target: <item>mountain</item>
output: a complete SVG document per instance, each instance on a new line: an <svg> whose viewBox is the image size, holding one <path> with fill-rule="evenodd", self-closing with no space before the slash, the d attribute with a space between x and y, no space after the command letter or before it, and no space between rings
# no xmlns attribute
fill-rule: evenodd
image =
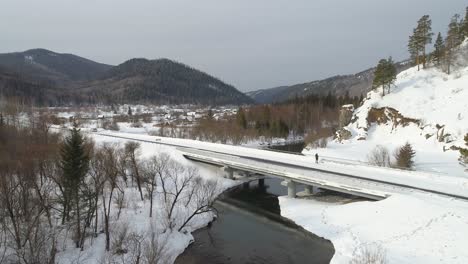
<svg viewBox="0 0 468 264"><path fill-rule="evenodd" d="M104 101L120 103L129 101L143 103L173 103L177 104L182 103L209 104L242 104L253 103L252 99L240 92L232 86L225 83L207 74L180 63L165 59L150 60L144 59L132 59L110 69L102 78L88 83L80 88L80 92L90 95L95 96L98 101Z"/></svg>
<svg viewBox="0 0 468 264"><path fill-rule="evenodd" d="M325 95L329 92L338 95L344 95L347 91L352 96L358 96L366 93L371 90L374 73L375 68L371 68L358 73L349 75L339 75L324 79L305 83L288 86L284 86L267 89L263 89L246 93L246 94L259 103L271 103L284 101L295 97L296 96L302 97L311 94L318 94ZM409 61L397 62L396 67L398 72L408 69L410 65Z"/></svg>
<svg viewBox="0 0 468 264"><path fill-rule="evenodd" d="M165 59L152 60L142 59L132 59L117 66L113 66L99 63L71 54L62 54L43 49L35 49L22 52L0 54L0 96L16 97L24 101L32 101L36 104L45 105L87 104L108 103L148 103L179 104L183 103L196 104L246 104L253 103L252 99L231 86L205 73L180 63Z"/></svg>
<svg viewBox="0 0 468 264"><path fill-rule="evenodd" d="M21 74L33 77L52 80L61 83L66 83L72 81L87 81L92 80L109 70L113 66L95 62L72 54L64 54L58 53L44 49L33 49L22 52L8 53L0 54L0 66L13 70Z"/></svg>

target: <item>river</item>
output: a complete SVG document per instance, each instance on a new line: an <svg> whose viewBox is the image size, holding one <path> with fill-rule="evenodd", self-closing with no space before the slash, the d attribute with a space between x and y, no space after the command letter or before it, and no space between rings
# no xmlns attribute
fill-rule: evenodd
<svg viewBox="0 0 468 264"><path fill-rule="evenodd" d="M274 178L266 178L263 187L256 181L244 184L225 193L218 199L215 206L219 212L218 219L209 226L193 233L195 241L177 259L175 263L180 264L230 263L235 264L248 263L252 264L275 263L329 263L334 253L334 249L331 242L308 232L285 218L281 217L278 196L287 195L287 189L280 184L281 180ZM298 152L301 147L295 146L294 150L283 145L281 150ZM298 191L304 188L299 186Z"/></svg>

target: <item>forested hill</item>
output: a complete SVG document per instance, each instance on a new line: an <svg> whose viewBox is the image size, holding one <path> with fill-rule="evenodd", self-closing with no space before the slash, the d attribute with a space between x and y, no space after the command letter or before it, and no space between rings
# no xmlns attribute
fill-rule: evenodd
<svg viewBox="0 0 468 264"><path fill-rule="evenodd" d="M320 80L288 86L284 86L248 92L247 94L258 103L269 103L280 102L297 97L304 97L311 94L320 95L326 95L330 92L338 96L342 96L348 93L352 96L358 96L365 94L371 90L373 81L375 68L371 68L358 73L347 75L339 75ZM408 69L411 65L408 60L394 64L398 72Z"/></svg>
<svg viewBox="0 0 468 264"><path fill-rule="evenodd" d="M24 75L38 78L49 79L61 83L68 81L88 81L96 78L108 70L113 66L95 62L72 54L66 54L58 53L44 49L32 49L22 52L8 53L0 54L0 66L13 70Z"/></svg>
<svg viewBox="0 0 468 264"><path fill-rule="evenodd" d="M226 104L248 104L254 102L251 98L240 92L235 88L207 74L180 63L165 59L152 60L142 59L132 59L117 66L112 66L96 62L70 54L62 54L42 49L35 49L22 52L0 54L0 96L11 97L34 104L51 106L55 105L113 103L147 103L178 104L182 103L219 105Z"/></svg>
<svg viewBox="0 0 468 264"><path fill-rule="evenodd" d="M112 100L118 103L128 101L143 103L190 103L215 105L226 104L245 104L252 103L253 100L233 87L207 74L180 63L165 59L152 60L142 59L132 59L109 70L101 79L88 83L86 87L82 87L84 94L93 94L98 101L106 100L104 96L111 95Z"/></svg>

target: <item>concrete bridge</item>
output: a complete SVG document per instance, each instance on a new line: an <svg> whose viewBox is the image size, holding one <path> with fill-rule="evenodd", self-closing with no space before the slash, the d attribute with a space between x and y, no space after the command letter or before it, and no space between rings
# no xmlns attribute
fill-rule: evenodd
<svg viewBox="0 0 468 264"><path fill-rule="evenodd" d="M218 166L224 170L226 177L233 178L235 172L264 175L283 179L290 197L295 197L297 184L306 185L306 192L315 187L363 197L375 200L380 200L395 194L414 194L421 193L446 196L458 199L468 200L468 179L459 177L416 171L410 171L353 164L340 164L335 162L315 164L311 157L281 153L243 147L181 139L122 133L105 134L101 133L92 133L98 136L111 137L148 143L165 145L175 147L180 151L185 158Z"/></svg>
<svg viewBox="0 0 468 264"><path fill-rule="evenodd" d="M182 153L184 157L191 160L210 164L221 167L225 172L227 178L233 179L236 172L264 175L283 179L283 185L288 187L288 197L296 197L297 192L296 188L298 184L304 185L306 194L312 192L312 187L316 187L375 200L380 200L390 196L396 193L404 193L408 194L418 192L423 192L453 197L460 199L468 200L468 193L459 193L459 188L454 184L453 192L447 191L444 186L437 186L436 180L433 186L428 186L425 182L426 178L421 179L422 183L419 186L410 184L411 178L408 179L408 183L401 183L390 178L387 181L364 176L360 176L322 169L307 167L280 161L274 161L266 159L241 156L234 154L229 154L197 149L185 148L178 148ZM412 174L412 172L396 170L395 173Z"/></svg>

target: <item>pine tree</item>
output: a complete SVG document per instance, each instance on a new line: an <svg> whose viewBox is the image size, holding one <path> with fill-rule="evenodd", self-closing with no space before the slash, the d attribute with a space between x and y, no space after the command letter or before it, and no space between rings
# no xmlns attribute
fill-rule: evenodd
<svg viewBox="0 0 468 264"><path fill-rule="evenodd" d="M385 94L384 83L384 78L385 64L386 60L385 59L381 59L378 64L374 73L374 78L372 88L375 89L379 87L382 87L382 96L386 95Z"/></svg>
<svg viewBox="0 0 468 264"><path fill-rule="evenodd" d="M76 123L75 123L70 136L66 138L64 143L61 148L61 153L60 167L63 173L63 179L64 197L62 197L65 202L63 210L65 218L69 219L70 213L73 207L75 212L76 222L76 235L75 239L76 247L81 247L83 242L80 210L81 208L81 195L80 191L89 168L89 161L90 159L85 147L85 141L78 128Z"/></svg>
<svg viewBox="0 0 468 264"><path fill-rule="evenodd" d="M459 21L459 15L457 14L453 16L449 25L447 34L445 42L445 56L447 67L447 74L450 74L451 68L453 61L454 54L456 49L460 44L461 43L459 31L460 31L459 24L458 19Z"/></svg>
<svg viewBox="0 0 468 264"><path fill-rule="evenodd" d="M439 32L436 39L434 46L434 49L432 57L435 62L437 66L440 66L440 62L442 61L444 52L444 42L441 33Z"/></svg>
<svg viewBox="0 0 468 264"><path fill-rule="evenodd" d="M461 154L459 161L460 159L460 162L463 166L468 167L468 149L464 148L461 148L460 151L460 156ZM468 148L468 133L464 136L465 146L467 146Z"/></svg>
<svg viewBox="0 0 468 264"><path fill-rule="evenodd" d="M210 108L207 113L207 118L208 120L212 120L213 118L213 112L211 108Z"/></svg>
<svg viewBox="0 0 468 264"><path fill-rule="evenodd" d="M396 80L396 74L397 74L395 65L391 56L386 60L385 65L385 72L384 77L385 85L387 85L388 91L387 93L390 93L390 89L393 84L394 86L394 84Z"/></svg>
<svg viewBox="0 0 468 264"><path fill-rule="evenodd" d="M245 114L245 113L242 107L239 107L236 117L237 124L244 129L248 128L247 127L247 120Z"/></svg>
<svg viewBox="0 0 468 264"><path fill-rule="evenodd" d="M468 7L466 7L465 15L464 19L460 22L460 26L461 40L462 41L466 38L468 37Z"/></svg>
<svg viewBox="0 0 468 264"><path fill-rule="evenodd" d="M416 30L416 41L418 46L421 50L422 54L422 60L423 68L427 67L426 66L426 45L432 43L432 37L433 35L431 26L432 22L429 16L430 15L424 15L419 19L418 24Z"/></svg>
<svg viewBox="0 0 468 264"><path fill-rule="evenodd" d="M382 96L385 96L385 88L387 87L389 93L391 87L394 83L396 79L396 70L395 66L391 57L387 58L389 59L381 59L378 64L374 73L373 88L374 89L379 88L377 87L382 87Z"/></svg>
<svg viewBox="0 0 468 264"><path fill-rule="evenodd" d="M418 67L418 71L420 70L419 65L420 65L419 58L419 47L417 42L416 33L416 29L413 30L413 36L412 34L409 38L408 45L408 51L410 54L410 56L415 65L419 66Z"/></svg>
<svg viewBox="0 0 468 264"><path fill-rule="evenodd" d="M414 165L414 157L416 153L412 146L412 145L407 142L407 143L398 149L395 154L396 163L396 167L400 168L404 168L411 169Z"/></svg>

